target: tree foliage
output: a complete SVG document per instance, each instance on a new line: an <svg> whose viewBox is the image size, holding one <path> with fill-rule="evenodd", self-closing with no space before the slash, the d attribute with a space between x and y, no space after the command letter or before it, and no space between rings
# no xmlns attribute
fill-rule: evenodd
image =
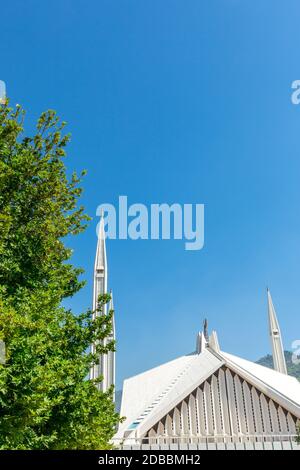
<svg viewBox="0 0 300 470"><path fill-rule="evenodd" d="M80 186L82 175L67 177L64 161L69 136L63 134L65 123L61 122L52 110L43 113L38 121L35 134L31 137L25 136L23 128L25 114L21 107L14 109L5 104L0 110L0 337L6 344L6 363L0 366L0 449L86 449L107 448L119 420L112 401L112 391L103 394L87 376L91 364L96 362L98 355L114 348L113 342L103 345L112 328L111 319L113 311L106 316L101 315L104 304L109 301L109 295L100 296L98 309L100 314L95 320L91 310L77 316L62 306L62 300L75 294L84 284L78 279L81 271L70 263L72 251L65 245L65 237L81 233L85 228L88 218L78 203L82 190ZM89 346L93 342L98 344L95 356L89 352Z"/></svg>

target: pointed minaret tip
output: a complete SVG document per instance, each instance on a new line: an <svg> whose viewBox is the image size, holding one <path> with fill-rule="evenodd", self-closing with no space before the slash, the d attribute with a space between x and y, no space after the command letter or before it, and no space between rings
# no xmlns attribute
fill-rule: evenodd
<svg viewBox="0 0 300 470"><path fill-rule="evenodd" d="M104 228L104 222L103 211L101 211L99 226L98 231L98 237L96 254L95 265L95 271L101 271L101 270L105 271L107 270L106 249L106 236Z"/></svg>
<svg viewBox="0 0 300 470"><path fill-rule="evenodd" d="M282 341L280 329L277 317L273 303L270 291L269 289L267 290L268 304L269 331L271 341L273 357L274 370L275 370L284 374L287 374L287 370Z"/></svg>
<svg viewBox="0 0 300 470"><path fill-rule="evenodd" d="M103 211L101 211L100 219L99 228L98 238L103 238L105 239L104 222L104 218Z"/></svg>

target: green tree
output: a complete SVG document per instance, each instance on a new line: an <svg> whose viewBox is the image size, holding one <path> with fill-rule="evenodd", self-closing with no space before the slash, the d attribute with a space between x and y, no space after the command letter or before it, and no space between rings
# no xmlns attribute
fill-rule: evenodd
<svg viewBox="0 0 300 470"><path fill-rule="evenodd" d="M103 341L111 332L113 311L106 316L101 315L104 304L109 301L109 295L100 296L98 308L100 314L95 320L91 310L77 316L62 306L62 300L75 294L84 284L78 279L82 271L69 263L72 252L65 244L65 237L83 232L88 218L78 203L82 190L80 185L83 174L78 177L75 173L68 179L64 163L65 149L70 136L63 134L64 123L59 120L54 111L46 111L38 120L35 135L31 137L24 136L23 126L25 114L21 107L14 109L5 104L0 110L0 337L6 344L6 363L0 366L0 449L86 449L109 448L109 443L119 419L112 401L112 390L106 393L100 392L92 381L86 379L90 366L96 362L98 355L114 348L114 342L109 342L104 348ZM91 342L98 344L95 356L88 351Z"/></svg>

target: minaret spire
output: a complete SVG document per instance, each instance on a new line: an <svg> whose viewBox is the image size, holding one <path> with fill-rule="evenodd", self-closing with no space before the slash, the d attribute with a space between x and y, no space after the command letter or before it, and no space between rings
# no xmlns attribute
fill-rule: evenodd
<svg viewBox="0 0 300 470"><path fill-rule="evenodd" d="M97 312L99 294L100 295L107 293L108 273L106 251L106 247L103 210L102 210L99 224L98 237L94 268L93 304L94 316L103 315L107 315L107 306L104 305L102 312ZM99 363L91 367L90 374L90 379L95 379L102 375L103 379L99 386L100 390L105 391L112 385L115 383L115 361L114 352L108 352L110 353L101 355L99 359ZM113 322L113 330L110 338L108 338L105 342L115 338L114 319ZM112 298L110 301L109 310L113 309ZM95 345L92 345L92 351L95 351Z"/></svg>
<svg viewBox="0 0 300 470"><path fill-rule="evenodd" d="M270 336L271 340L273 357L274 370L275 370L284 374L287 374L287 370L282 341L279 325L269 289L267 289L268 307L269 329Z"/></svg>

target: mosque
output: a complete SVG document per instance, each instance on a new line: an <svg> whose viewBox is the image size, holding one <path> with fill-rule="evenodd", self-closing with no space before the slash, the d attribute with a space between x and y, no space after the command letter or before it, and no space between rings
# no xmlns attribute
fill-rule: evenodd
<svg viewBox="0 0 300 470"><path fill-rule="evenodd" d="M269 289L267 293L268 306L269 332L272 348L274 369L270 369L226 352L221 349L216 331L208 333L206 321L203 330L197 334L195 351L139 374L124 381L120 415L126 419L120 424L113 440L114 444L126 449L291 449L300 447L296 442L297 429L300 422L300 382L295 378L288 375L278 320ZM100 223L94 274L94 310L99 295L107 291L107 264L105 242L104 221L102 216ZM104 391L115 382L115 352L100 357L99 364L91 369L91 379L103 374L103 380L99 386ZM111 338L115 338L115 322Z"/></svg>

